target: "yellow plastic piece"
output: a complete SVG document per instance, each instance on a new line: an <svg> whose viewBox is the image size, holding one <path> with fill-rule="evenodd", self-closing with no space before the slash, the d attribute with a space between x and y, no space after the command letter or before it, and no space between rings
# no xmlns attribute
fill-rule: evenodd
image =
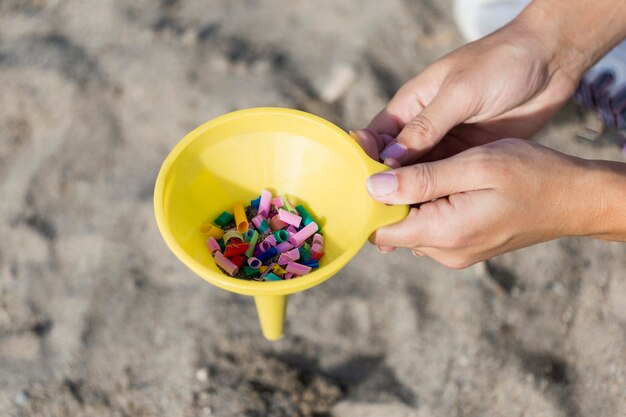
<svg viewBox="0 0 626 417"><path fill-rule="evenodd" d="M233 205L233 210L237 231L241 234L245 233L248 229L248 223L246 215L244 209L243 205L241 203L237 203Z"/></svg>
<svg viewBox="0 0 626 417"><path fill-rule="evenodd" d="M201 226L201 233L202 233L206 236L210 237L214 237L216 239L221 239L223 236L225 232L224 230L210 223L206 223Z"/></svg>
<svg viewBox="0 0 626 417"><path fill-rule="evenodd" d="M238 231L234 230L230 230L226 232L223 235L224 244L227 244L230 239L233 238L237 238L241 240L243 243L243 237Z"/></svg>
<svg viewBox="0 0 626 417"><path fill-rule="evenodd" d="M272 268L272 272L277 275L281 275L280 276L284 275L287 271L279 265L277 264L275 264Z"/></svg>
<svg viewBox="0 0 626 417"><path fill-rule="evenodd" d="M291 203L289 197L285 194L284 193L281 197L283 202L283 204L286 210L293 214L298 214L296 210L292 204Z"/></svg>
<svg viewBox="0 0 626 417"><path fill-rule="evenodd" d="M196 128L178 143L163 163L155 185L154 202L157 225L167 245L180 260L203 279L223 289L241 294L254 296L264 336L271 340L281 338L283 331L287 295L316 286L333 276L359 251L371 233L380 227L401 221L408 213L408 206L387 206L372 199L366 191L365 182L369 176L389 168L369 158L348 134L333 124L319 117L297 110L277 108L254 108L234 112L221 116ZM205 245L206 238L197 227L207 218L215 217L235 202L252 200L266 187L275 195L289 194L292 205L304 204L315 209L317 220L324 229L325 253L319 268L304 276L278 282L248 281L226 276L218 269Z"/></svg>

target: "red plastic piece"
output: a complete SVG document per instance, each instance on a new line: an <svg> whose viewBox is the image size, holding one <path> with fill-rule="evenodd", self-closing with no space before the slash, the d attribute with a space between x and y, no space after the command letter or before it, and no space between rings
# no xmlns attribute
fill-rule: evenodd
<svg viewBox="0 0 626 417"><path fill-rule="evenodd" d="M241 255L245 254L245 253L248 248L249 244L247 243L232 243L231 245L232 238L231 240L230 238L229 243L226 247L224 252L224 256L228 257L232 257L237 255Z"/></svg>
<svg viewBox="0 0 626 417"><path fill-rule="evenodd" d="M246 261L246 259L244 256L238 255L231 258L230 257L231 262L233 262L238 268L242 268L242 267Z"/></svg>
<svg viewBox="0 0 626 417"><path fill-rule="evenodd" d="M313 252L311 253L311 257L310 259L318 260L319 261L324 254L323 252Z"/></svg>

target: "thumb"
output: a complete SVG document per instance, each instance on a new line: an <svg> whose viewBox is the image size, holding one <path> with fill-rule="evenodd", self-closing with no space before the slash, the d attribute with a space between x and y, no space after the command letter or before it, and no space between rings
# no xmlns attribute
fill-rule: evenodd
<svg viewBox="0 0 626 417"><path fill-rule="evenodd" d="M406 151L402 152L401 163L406 164L414 162L427 153L454 127L472 116L467 96L456 91L462 91L451 88L447 88L439 91L430 103L410 121L406 124L397 136L398 147L404 147Z"/></svg>
<svg viewBox="0 0 626 417"><path fill-rule="evenodd" d="M368 178L366 184L369 193L374 199L387 204L414 204L426 202L456 193L487 188L480 167L475 167L471 153L466 152L444 160L417 164L375 174Z"/></svg>

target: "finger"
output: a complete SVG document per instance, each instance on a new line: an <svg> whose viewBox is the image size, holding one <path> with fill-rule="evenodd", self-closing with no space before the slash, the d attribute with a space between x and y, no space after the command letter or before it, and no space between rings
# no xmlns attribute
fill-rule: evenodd
<svg viewBox="0 0 626 417"><path fill-rule="evenodd" d="M456 193L488 188L480 167L475 164L482 159L472 156L478 152L471 150L444 160L422 163L374 174L367 179L366 184L369 193L375 200L388 204L414 204L426 202Z"/></svg>
<svg viewBox="0 0 626 417"><path fill-rule="evenodd" d="M361 146L368 156L373 159L377 161L379 160L379 153L377 140L371 132L362 129L355 131L351 131L350 134L357 142Z"/></svg>
<svg viewBox="0 0 626 417"><path fill-rule="evenodd" d="M411 248L421 246L422 242L428 241L427 221L425 216L423 216L418 208L412 208L406 218L402 221L376 230L370 237L370 242L380 247L402 247Z"/></svg>
<svg viewBox="0 0 626 417"><path fill-rule="evenodd" d="M380 136L382 138L383 142L383 149L389 145L391 143L396 141L394 137L390 135L383 133L381 133Z"/></svg>
<svg viewBox="0 0 626 417"><path fill-rule="evenodd" d="M473 114L466 98L450 89L446 89L439 92L429 104L410 121L405 125L397 137L398 152L404 151L402 157L397 158L404 165L416 161L431 150L452 128L468 119Z"/></svg>
<svg viewBox="0 0 626 417"><path fill-rule="evenodd" d="M384 133L394 137L398 134L406 122L403 118L391 113L388 108L385 108L375 116L368 126L368 128L379 133Z"/></svg>
<svg viewBox="0 0 626 417"><path fill-rule="evenodd" d="M385 158L383 163L393 169L400 168L401 166L399 162L395 159L391 158Z"/></svg>
<svg viewBox="0 0 626 417"><path fill-rule="evenodd" d="M361 129L361 130L370 134L374 139L376 143L377 149L380 152L385 147L385 143L381 135L380 135L376 132L368 128L364 128L366 129Z"/></svg>
<svg viewBox="0 0 626 417"><path fill-rule="evenodd" d="M436 94L442 80L442 76L446 71L437 70L435 67L429 67L400 88L382 111L378 113L370 123L368 127L374 131L380 133L384 133L394 137L398 134L407 123L415 117Z"/></svg>
<svg viewBox="0 0 626 417"><path fill-rule="evenodd" d="M394 251L396 248L392 246L376 246L376 249L381 253L388 253Z"/></svg>

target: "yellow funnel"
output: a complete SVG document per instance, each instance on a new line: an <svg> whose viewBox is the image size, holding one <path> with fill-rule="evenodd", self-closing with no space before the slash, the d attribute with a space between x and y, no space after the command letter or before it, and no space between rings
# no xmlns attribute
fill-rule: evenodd
<svg viewBox="0 0 626 417"><path fill-rule="evenodd" d="M154 196L155 215L159 229L168 246L180 260L203 279L223 289L241 294L254 296L263 334L267 339L274 340L282 337L288 295L318 285L338 272L359 250L373 231L382 226L401 221L407 214L408 206L387 206L377 202L368 195L365 185L367 177L388 168L370 159L347 133L328 121L301 111L279 108L254 108L229 113L206 123L192 131L177 144L163 163L156 182ZM211 221L224 210L228 210L237 202L247 203L258 196L264 187L277 195L288 194L294 204L303 204L323 227L325 251L318 270L301 277L278 282L262 282L241 280L224 275L215 264L205 244L206 239L199 228L207 220Z"/></svg>

